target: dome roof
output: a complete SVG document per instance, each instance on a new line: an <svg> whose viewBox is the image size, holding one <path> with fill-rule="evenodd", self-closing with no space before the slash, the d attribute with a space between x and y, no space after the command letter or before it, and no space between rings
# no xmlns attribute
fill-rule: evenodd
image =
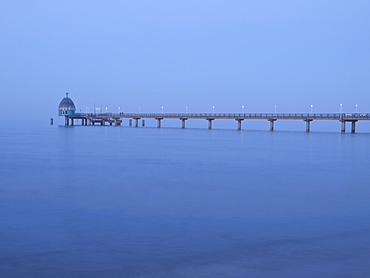
<svg viewBox="0 0 370 278"><path fill-rule="evenodd" d="M75 111L76 109L74 104L72 100L68 97L68 93L66 93L66 97L62 99L58 107L58 110L70 110Z"/></svg>

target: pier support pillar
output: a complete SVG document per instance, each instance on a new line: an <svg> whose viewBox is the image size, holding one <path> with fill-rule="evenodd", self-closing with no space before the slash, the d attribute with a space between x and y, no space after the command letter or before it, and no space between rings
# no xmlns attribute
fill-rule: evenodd
<svg viewBox="0 0 370 278"><path fill-rule="evenodd" d="M355 127L357 120L353 120L355 121L352 121L351 128L351 133L355 133Z"/></svg>
<svg viewBox="0 0 370 278"><path fill-rule="evenodd" d="M135 127L138 127L139 125L139 119L141 118L134 118L135 122Z"/></svg>
<svg viewBox="0 0 370 278"><path fill-rule="evenodd" d="M237 129L240 130L241 130L241 122L245 119L236 119L237 123Z"/></svg>
<svg viewBox="0 0 370 278"><path fill-rule="evenodd" d="M268 120L270 123L270 131L273 131L274 129L274 122L278 119L268 119Z"/></svg>
<svg viewBox="0 0 370 278"><path fill-rule="evenodd" d="M132 119L130 119L129 122L129 126L132 126Z"/></svg>
<svg viewBox="0 0 370 278"><path fill-rule="evenodd" d="M115 126L121 126L122 120L117 118L113 120L115 121L114 122Z"/></svg>
<svg viewBox="0 0 370 278"><path fill-rule="evenodd" d="M91 119L87 119L87 125L91 125Z"/></svg>
<svg viewBox="0 0 370 278"><path fill-rule="evenodd" d="M207 119L208 121L208 129L212 129L212 121L215 119Z"/></svg>
<svg viewBox="0 0 370 278"><path fill-rule="evenodd" d="M181 128L185 128L185 124L186 120L189 120L186 118L180 118L180 119L182 123L182 124Z"/></svg>
<svg viewBox="0 0 370 278"><path fill-rule="evenodd" d="M341 132L344 133L345 133L345 122L343 119L341 122Z"/></svg>
<svg viewBox="0 0 370 278"><path fill-rule="evenodd" d="M157 127L160 128L161 126L161 120L164 118L156 118L157 120Z"/></svg>
<svg viewBox="0 0 370 278"><path fill-rule="evenodd" d="M142 123L143 128L145 125L145 120L143 118Z"/></svg>
<svg viewBox="0 0 370 278"><path fill-rule="evenodd" d="M310 122L314 120L311 119L308 119L304 120L306 123L306 132L310 132Z"/></svg>
<svg viewBox="0 0 370 278"><path fill-rule="evenodd" d="M73 127L74 123L74 119L71 119L71 124Z"/></svg>

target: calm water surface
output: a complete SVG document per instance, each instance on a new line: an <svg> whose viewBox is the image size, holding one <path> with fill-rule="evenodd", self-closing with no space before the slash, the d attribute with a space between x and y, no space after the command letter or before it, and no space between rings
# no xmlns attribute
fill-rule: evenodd
<svg viewBox="0 0 370 278"><path fill-rule="evenodd" d="M0 277L370 277L370 134L313 133L162 128L35 126L5 126L0 134Z"/></svg>

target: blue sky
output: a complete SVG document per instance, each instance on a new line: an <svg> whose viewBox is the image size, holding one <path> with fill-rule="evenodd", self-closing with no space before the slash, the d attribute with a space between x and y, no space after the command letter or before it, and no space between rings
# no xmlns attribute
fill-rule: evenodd
<svg viewBox="0 0 370 278"><path fill-rule="evenodd" d="M279 112L308 112L312 103L315 112L338 112L342 102L344 111L354 111L356 103L361 111L370 112L370 1L295 1L291 0L275 1L229 1L166 1L36 1L0 1L0 92L6 104L1 113L33 108L32 116L42 118L56 117L58 103L68 91L78 109L85 110L101 103L113 113L119 105L122 111L136 112L140 106L142 112L160 112L163 105L166 112L184 112L187 105L189 112L210 112L215 105L215 112L239 112L244 104L246 112L273 112L275 103Z"/></svg>

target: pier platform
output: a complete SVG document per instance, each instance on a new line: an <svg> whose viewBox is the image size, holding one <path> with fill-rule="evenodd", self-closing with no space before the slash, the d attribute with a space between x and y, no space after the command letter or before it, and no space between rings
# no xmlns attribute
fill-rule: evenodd
<svg viewBox="0 0 370 278"><path fill-rule="evenodd" d="M165 119L179 119L181 122L181 128L185 128L185 122L189 119L203 119L208 121L208 129L212 129L212 121L219 119L231 119L237 121L237 129L241 131L242 121L244 120L259 119L264 119L270 122L270 130L274 131L274 125L277 120L303 120L306 124L306 131L310 133L311 127L311 122L315 120L336 120L341 122L341 132L346 132L346 124L347 122L351 123L351 132L355 134L356 122L363 120L370 120L370 113L126 113L120 112L122 113L77 113L65 116L65 125L74 125L79 120L81 121L81 125L93 125L97 124L102 125L113 125L118 126L122 124L122 119L129 118L129 125L132 126L132 121L134 121L134 126L138 127L140 119L157 119L157 127L161 127L161 121ZM142 120L142 126L145 126L145 121Z"/></svg>

